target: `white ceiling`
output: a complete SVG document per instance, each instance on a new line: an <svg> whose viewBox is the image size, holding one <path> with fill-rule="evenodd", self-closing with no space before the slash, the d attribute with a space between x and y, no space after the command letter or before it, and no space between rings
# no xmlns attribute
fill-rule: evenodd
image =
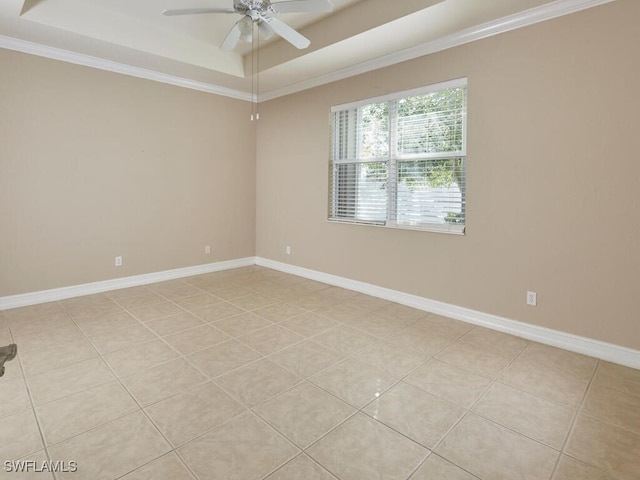
<svg viewBox="0 0 640 480"><path fill-rule="evenodd" d="M239 16L220 14L168 17L161 14L164 9L199 7L231 7L234 0L0 0L0 47L8 48L240 98L250 98L256 62L252 62L251 45L241 42L233 52L222 52L217 48ZM488 36L605 3L613 0L333 0L334 12L327 14L282 14L277 17L311 39L311 46L302 51L277 38L261 42L259 51L260 99L270 98L423 55Z"/></svg>

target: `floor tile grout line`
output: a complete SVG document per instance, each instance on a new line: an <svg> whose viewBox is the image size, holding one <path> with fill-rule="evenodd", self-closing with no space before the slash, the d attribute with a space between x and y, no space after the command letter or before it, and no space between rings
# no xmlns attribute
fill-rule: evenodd
<svg viewBox="0 0 640 480"><path fill-rule="evenodd" d="M577 415L584 397L578 405L574 407L559 403L536 394L527 391L517 387L513 387L499 381L502 376L513 364L519 360L526 351L534 342L528 341L527 346L506 366L502 370L469 408L469 412L502 427L536 442L560 453L559 459L563 451L564 445ZM558 448L541 441L521 432L482 415L474 410L475 406L482 400L490 388L496 384L505 385L516 390L547 401L556 405L573 411L572 419L562 447ZM588 386L583 395L587 394ZM595 374L595 368L592 376ZM555 466L552 474L555 472Z"/></svg>
<svg viewBox="0 0 640 480"><path fill-rule="evenodd" d="M625 426L618 424L612 422L612 421L599 417L585 413L584 414L581 409L580 415L596 421L607 425L616 429L620 430L638 437L640 437L640 431L630 429Z"/></svg>
<svg viewBox="0 0 640 480"><path fill-rule="evenodd" d="M550 478L553 479L556 474L559 467L562 456L565 452L569 440L573 434L579 416L584 406L584 404L593 384L595 377L600 366L601 361L597 359L596 365L591 375L587 386L583 394L580 402L574 412L570 426L566 434L560 450L560 454L555 464ZM595 467L599 470L602 470L598 467Z"/></svg>
<svg viewBox="0 0 640 480"><path fill-rule="evenodd" d="M565 435L565 437L560 448L560 452L553 469L550 477L552 480L555 476L568 442L573 433L578 416L579 416L594 380L600 364L600 360L596 360L596 365L592 372L588 383L580 401L574 411L570 425Z"/></svg>
<svg viewBox="0 0 640 480"><path fill-rule="evenodd" d="M243 401L232 392L229 391L215 379L232 372L230 371L214 377L208 374L195 364L188 357L188 355L183 355L167 342L164 338L160 337L169 347L173 349L193 367L205 377L207 381L200 384L211 382L218 388L244 408L245 410L241 413L230 418L225 421L218 424L197 436L192 438L180 445L173 447L173 450L181 459L185 463L178 451L178 449L191 442L203 436L229 422L235 419L240 415L249 412L255 415L252 408L244 403ZM243 365L232 371L239 370L239 369L252 363L255 363L265 357L261 353L256 351L256 353L261 356L254 361ZM171 397L160 399L159 401L142 408L143 411L150 406L166 400ZM145 414L158 430L160 431L159 427L154 422L145 411ZM184 391L172 395L172 397L184 393ZM170 446L174 445L166 439ZM197 385L190 387L194 389ZM233 338L228 341L233 341ZM297 385L303 382L298 382Z"/></svg>
<svg viewBox="0 0 640 480"><path fill-rule="evenodd" d="M21 370L22 377L31 407L28 409L13 414L11 415L20 414L29 410L33 416L34 420L35 420L43 450L47 461L51 461L51 457L48 450L45 440L40 418L37 413L30 386L27 380L22 359L19 354L16 356L15 360L17 360ZM8 325L11 338L14 344L16 340L11 329L10 325ZM23 458L28 455L35 455L39 450L26 453L19 458ZM56 479L58 477L53 473L52 478Z"/></svg>
<svg viewBox="0 0 640 480"><path fill-rule="evenodd" d="M465 468L453 462L435 451L431 451L430 453L424 460L412 473L406 480L412 480L411 475L414 475L417 471L429 458L429 457L434 456L440 458L441 460L453 465L470 476L477 480L483 480L479 476L471 472ZM436 479L439 480L447 480L445 479Z"/></svg>
<svg viewBox="0 0 640 480"><path fill-rule="evenodd" d="M154 462L162 458L170 455L174 455L178 460L180 464L184 467L192 478L192 480L200 480L191 469L175 451L172 450L168 452L159 456L143 464L138 466L131 470L119 476L114 478L114 480L120 480L134 472L153 463Z"/></svg>
<svg viewBox="0 0 640 480"><path fill-rule="evenodd" d="M436 454L432 450L428 449L427 454L413 469L406 478L402 479L403 480L410 480L415 473L423 466L429 457Z"/></svg>
<svg viewBox="0 0 640 480"><path fill-rule="evenodd" d="M356 412L352 415L346 419L335 426L317 439L310 445L307 448L321 440L325 436L352 417L358 413L362 413L376 422L379 423L401 435L413 442L418 444L430 451L429 447L426 447L410 437L407 436L403 433L396 430L392 427L372 417L367 413L363 410L369 405L377 400L377 397L368 402L360 408L356 408ZM390 335L386 335L384 336L377 336L376 342L372 344L362 347L346 357L342 360L337 363L333 364L318 372L313 375L309 376L306 380L312 385L323 390L323 391L337 399L342 402L346 401L338 397L332 392L325 389L321 386L310 382L311 377L312 377L331 367L339 364L349 359L354 357L358 353L371 345L384 341L384 339ZM465 332L451 341L451 342L444 346L443 346L441 350L429 358L425 360L398 380L383 392L380 395L380 397L392 389L399 384L408 376L414 371L422 366L436 355L445 349L450 345L466 334L468 332ZM284 394L287 390L286 390L273 397L266 400L255 406L258 406L271 400L279 396ZM411 325L412 323L404 325L405 327ZM320 335L324 332L322 332L314 336ZM296 387L294 386L289 389L289 390ZM444 400L449 403L451 403L447 400ZM348 401L345 403L349 405ZM464 416L463 414L459 420ZM312 339L313 337L308 338ZM395 377L391 375L389 376ZM362 332L365 333L369 332Z"/></svg>
<svg viewBox="0 0 640 480"><path fill-rule="evenodd" d="M98 356L112 374L114 378L127 393L137 406L139 410L144 411L144 408L133 393L122 380L122 379L115 371L111 365L104 357L108 352L103 353L98 350L89 337L86 337L86 339L94 348L98 354ZM144 326L149 330L155 335L158 335L148 327ZM68 396L74 395L82 392L77 392ZM86 389L82 391L86 391L90 389ZM167 362L161 362L162 364ZM138 320L139 323L143 323L141 322Z"/></svg>
<svg viewBox="0 0 640 480"><path fill-rule="evenodd" d="M281 466L276 470L262 477L261 476L261 480L267 480L269 476L273 475L275 473L287 465L295 460L296 458L303 457L307 458L316 465L329 475L335 480L341 480L332 473L324 466L318 462L304 451L301 451L300 453L290 460ZM295 479L298 480L304 480L302 479Z"/></svg>
<svg viewBox="0 0 640 480"><path fill-rule="evenodd" d="M305 382L319 389L341 402L354 408L354 412L330 429L325 432L302 450L304 452L341 425L359 413L363 414L377 423L379 423L401 435L408 439L412 442L420 445L430 451L428 448L411 438L383 423L373 418L362 410L375 401L378 397L367 402L360 408L356 407L345 400L337 396L332 392L310 381L311 378L334 366L338 365L350 359L355 359L354 356L364 349L383 340L382 338L378 337L375 342L356 350L338 362L330 365L313 374L305 379ZM256 405L256 407L268 402L282 395L299 385L298 384ZM403 381L402 380L389 374L389 376L397 380L379 395L381 396ZM314 337L318 336L327 331L337 327L338 325L315 335L310 337L306 339L311 341ZM422 363L405 375L405 377L428 361L429 360L424 360ZM267 422L271 426L279 431L276 427ZM344 324L343 322L339 322L339 324ZM285 433L279 432L283 435ZM259 415L256 411L255 413Z"/></svg>
<svg viewBox="0 0 640 480"><path fill-rule="evenodd" d="M305 447L298 446L293 440L288 440L291 442L298 448L304 451L309 448L327 434L352 417L359 413L359 409L358 409L344 400L314 384L306 380L303 381L283 391L277 395L259 403L250 408L253 413L261 418L266 423L279 432L283 436L288 439L287 435L261 415L256 409L284 395L288 392L305 384L323 391L326 394L343 404L353 409L353 411L346 417L333 427L332 427Z"/></svg>
<svg viewBox="0 0 640 480"><path fill-rule="evenodd" d="M45 448L50 449L58 446L89 432L95 431L113 422L133 414L141 410L139 407L134 410L124 412L116 416L109 420L100 423L80 432L74 434L54 443L45 446Z"/></svg>
<svg viewBox="0 0 640 480"><path fill-rule="evenodd" d="M433 447L432 451L435 455L438 449L446 439L464 419L470 414L474 414L473 409L478 402L483 398L493 385L497 382L500 377L522 354L529 344L526 345L518 355L516 355L510 363L504 367L496 377L479 393L474 401L467 407L462 407L466 410L461 416L446 432ZM451 459L449 459L439 454L437 455L461 469L467 471L464 467L459 465ZM502 427L508 428L490 420L493 423ZM522 433L509 429L514 432L524 436ZM469 370L472 373L476 373ZM431 358L436 358L435 356ZM440 361L444 361L439 359L438 359Z"/></svg>
<svg viewBox="0 0 640 480"><path fill-rule="evenodd" d="M306 382L306 380L298 376L297 376L297 381L293 384L269 398L262 400L257 403L253 405L249 405L234 393L230 391L220 382L215 380L227 374L226 373L211 379L214 383L228 395L239 403L253 413L255 408L264 403L275 398L300 385Z"/></svg>
<svg viewBox="0 0 640 480"><path fill-rule="evenodd" d="M518 387L516 387L500 381L501 373L489 388L496 384L502 385L511 388L520 392L550 403L555 406L570 410L572 419L564 436L562 447L555 447L544 442L536 439L505 425L503 425L477 412L471 408L470 411L476 415L504 427L550 448L554 450L557 450L563 453L563 447L567 440L571 430L573 423L581 408L584 397L588 392L588 387L591 383L591 379L585 390L582 400L574 406L567 405L528 391ZM486 391L475 401L474 406L481 401L486 393Z"/></svg>
<svg viewBox="0 0 640 480"><path fill-rule="evenodd" d="M381 421L374 418L363 410L378 398L366 403L363 407L358 408L335 396L339 400L355 409L353 413L325 432L308 445L302 449L303 453L315 461L315 459L307 451L320 442L326 437L353 418L359 415L363 415L382 426L391 430L397 434L405 438L409 441L421 447L427 451L427 453L416 469L434 452L430 448L401 432ZM402 381L400 380L383 392L380 396L389 391ZM316 463L334 475L338 478L337 473L333 473L325 466L317 462ZM410 477L415 471L414 469L409 476ZM322 390L331 395L331 392ZM311 385L322 388L314 384Z"/></svg>
<svg viewBox="0 0 640 480"><path fill-rule="evenodd" d="M299 341L268 354L264 354L245 343L240 339L243 335L232 337L229 341L235 341L240 343L244 346L254 351L258 354L297 376L301 376L285 367L278 364L269 358L288 349L302 344L308 341L314 341L314 338L319 336L334 328L335 328L341 325L337 325L311 336L305 337ZM332 365L334 365L343 361L371 345L363 347L349 356L326 345L315 342L313 342L346 357ZM240 369L256 362L261 359L256 359L256 360L246 363L232 370L230 370L219 375L215 376L215 379L219 377ZM272 323L272 325L266 326L248 333L251 334L274 325L279 325L279 323ZM282 327L296 334L298 333L284 327ZM330 367L331 365L322 369L323 370ZM316 372L315 374L320 372Z"/></svg>
<svg viewBox="0 0 640 480"><path fill-rule="evenodd" d="M34 404L35 408L39 408L45 406L72 396L92 389L97 387L102 386L113 381L115 379L109 379L111 380L102 381L91 386L75 392L64 395L42 403ZM39 373L32 376L45 376L51 372L63 369L69 367L98 358L98 356L97 356L86 359L61 367L48 371ZM27 381L25 377L25 382Z"/></svg>
<svg viewBox="0 0 640 480"><path fill-rule="evenodd" d="M428 449L435 455L436 451L439 446L444 440L455 428L470 411L470 407L464 407L441 397L430 392L427 392L416 386L406 382L404 382L424 392L434 396L439 399L461 408L465 411L449 428L433 446ZM422 365L417 367L405 376L401 381L402 382L418 369L427 364L431 360L436 359L435 355L426 360ZM447 459L448 462L464 470L463 468L451 460ZM482 397L491 384L478 396Z"/></svg>
<svg viewBox="0 0 640 480"><path fill-rule="evenodd" d="M86 337L86 340L90 342L98 354L102 361L112 373L114 377L119 383L121 387L125 390L133 401L138 406L138 410L148 420L155 430L166 443L170 450L168 451L177 453L176 449L164 433L150 416L145 409L146 408L137 398L116 372L108 361L103 356L110 352L101 353L92 342L90 338ZM177 358L184 358L181 353L177 351L174 347L169 344L157 333L134 316L139 323L149 330L159 339L164 342L167 346L175 351L179 355ZM94 430L118 419L113 419L99 426L95 426L91 429L81 432L78 436L84 434L89 431ZM198 478L189 466L179 457L181 462L186 466L189 472L194 478ZM127 415L132 414L130 412L117 418L122 418ZM167 362L162 362L153 366L161 365ZM132 315L130 311L122 307L128 313ZM161 457L157 457L151 461L156 460ZM179 392L174 395L178 395L183 392ZM201 382L200 385L206 382ZM196 384L191 387L196 387ZM135 468L140 468L140 465Z"/></svg>
<svg viewBox="0 0 640 480"><path fill-rule="evenodd" d="M134 399L140 406L142 410L150 406L182 393L184 392L178 392L163 399L143 407L122 381L123 378L133 375L143 371L147 371L151 369L179 359L183 359L193 368L206 378L208 380L188 388L193 388L214 380L207 373L202 370L189 359L188 356L181 352L172 345L162 336L148 327L147 328L158 337L153 341L158 340L158 339L177 354L177 357L151 365L141 369L134 373L120 377L111 366L107 360L103 358L103 360L109 367ZM217 382L213 382L217 385Z"/></svg>
<svg viewBox="0 0 640 480"><path fill-rule="evenodd" d="M138 411L144 416L154 429L166 443L170 449L169 452L174 452L178 456L181 463L183 463L187 470L194 478L198 478L187 463L181 458L173 445L168 438L151 417L145 409L146 409L129 388L117 374L111 365L103 356L103 354L98 351L98 353L101 359L114 376L121 386L128 394L133 401L138 407ZM99 427L95 427L79 434L80 435L84 434L89 431L97 429ZM157 460L167 453L155 458L149 462ZM157 333L152 331L157 337L164 341ZM138 465L132 472L136 470L142 466ZM166 342L165 342L170 348L174 348ZM103 426L113 421L112 419L111 421L102 425ZM124 418L124 415L118 418ZM150 330L151 328L144 326ZM183 392L178 392L177 395ZM126 415L132 414L131 412Z"/></svg>
<svg viewBox="0 0 640 480"><path fill-rule="evenodd" d="M356 407L345 400L339 397L332 392L326 389L321 386L309 381L309 383L315 387L319 388L331 396L355 409L352 415L351 415L316 439L303 450L306 451L319 441L348 420L360 413L370 418L377 423L389 428L415 443L424 447L430 451L430 449L411 438L374 418L365 412L363 410L403 381L409 374L424 365L429 360L425 360L421 365L417 366L409 373L402 378L393 377L397 380L377 397L367 402L361 407ZM354 356L357 352L350 356L331 366L337 365ZM324 370L331 367L332 366L324 368Z"/></svg>
<svg viewBox="0 0 640 480"><path fill-rule="evenodd" d="M281 463L275 468L261 478L265 478L271 475L298 456L303 453L303 449L285 435L271 425L255 412L251 411L252 414L263 424L269 429L275 431L278 436L279 436L297 450L296 454Z"/></svg>
<svg viewBox="0 0 640 480"><path fill-rule="evenodd" d="M508 384L501 380L504 373L515 363L519 360L522 360L522 357L530 347L537 342L529 341L528 345L517 356L514 360L501 371L492 383L492 384L499 384L510 388L545 401L553 404L556 406L576 411L580 405L580 402L573 406L565 403L562 403L556 400L545 397L537 393L531 392L519 387ZM546 368L550 368L555 371L564 374L576 377L578 376L563 370L551 367L544 367ZM589 377L590 379L595 371L595 366ZM477 400L480 401L481 397ZM590 383L588 383L586 389Z"/></svg>
<svg viewBox="0 0 640 480"><path fill-rule="evenodd" d="M180 454L179 449L192 442L207 435L211 432L220 428L224 425L231 422L240 416L245 415L252 415L257 417L266 424L270 429L274 429L271 425L264 421L253 409L254 408L247 405L239 398L229 391L222 385L215 381L215 377L214 379L201 370L196 366L192 364L193 367L197 369L208 378L208 381L203 383L211 382L212 383L232 399L240 404L244 409L242 412L229 418L224 421L205 431L200 433L181 444L175 446L167 440L173 451L180 459L183 463L187 464ZM282 436L297 449L301 450L298 446L277 430L278 434ZM148 417L157 429L160 430L159 428L152 419ZM293 388L304 382L302 381L289 388ZM278 469L291 460L290 458L288 461L277 467ZM168 397L155 403L159 403L172 397ZM199 478L193 471L192 473L195 478ZM178 392L175 396L179 395L184 392ZM194 388L197 386L189 387ZM149 407L150 405L142 409ZM191 472L190 467L189 470Z"/></svg>
<svg viewBox="0 0 640 480"><path fill-rule="evenodd" d="M640 430L633 430L623 425L618 424L604 418L584 413L582 411L588 395L594 385L600 366L605 362L602 360L598 360L597 365L593 372L593 375L584 396L580 405L581 409L581 415L596 420L600 422L635 435L640 437ZM635 398L640 402L640 395L620 390L604 385L597 388L601 388L622 394L628 395Z"/></svg>
<svg viewBox="0 0 640 480"><path fill-rule="evenodd" d="M490 383L469 407L469 411L473 411L474 408L486 394L491 387L496 383L500 381L499 380L506 371L521 357L523 352L527 349L530 342L528 342L526 346L522 349L520 353L515 356L508 364L504 366L496 376L492 379ZM488 376L484 378L489 378Z"/></svg>

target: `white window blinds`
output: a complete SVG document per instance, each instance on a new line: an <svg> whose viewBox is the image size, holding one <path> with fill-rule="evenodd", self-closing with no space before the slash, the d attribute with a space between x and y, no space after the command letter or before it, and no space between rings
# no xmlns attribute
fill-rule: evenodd
<svg viewBox="0 0 640 480"><path fill-rule="evenodd" d="M465 213L466 108L466 78L395 95L332 108L332 155L330 161L330 180L329 220L375 224L395 227L464 233Z"/></svg>

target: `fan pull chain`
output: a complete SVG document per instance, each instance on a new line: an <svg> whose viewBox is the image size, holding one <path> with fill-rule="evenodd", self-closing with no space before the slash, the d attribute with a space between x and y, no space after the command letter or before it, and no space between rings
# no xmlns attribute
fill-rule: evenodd
<svg viewBox="0 0 640 480"><path fill-rule="evenodd" d="M251 121L259 120L258 102L259 88L259 31L256 21L252 25L252 35L251 70L251 84L252 90L251 103L252 107L251 114Z"/></svg>
<svg viewBox="0 0 640 480"><path fill-rule="evenodd" d="M259 99L260 93L260 30L256 22L256 120L260 120L260 97Z"/></svg>
<svg viewBox="0 0 640 480"><path fill-rule="evenodd" d="M254 120L254 97L255 93L254 88L254 78L255 72L254 68L255 44L255 26L252 22L251 43L252 43L251 48L251 96L250 100L251 108L251 114L250 118L253 123Z"/></svg>

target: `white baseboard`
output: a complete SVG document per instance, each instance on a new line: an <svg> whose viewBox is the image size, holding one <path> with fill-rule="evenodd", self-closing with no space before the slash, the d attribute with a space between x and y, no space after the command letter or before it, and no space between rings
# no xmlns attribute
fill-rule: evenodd
<svg viewBox="0 0 640 480"><path fill-rule="evenodd" d="M594 357L633 368L640 369L640 351L596 340L522 322L458 306L437 301L358 281L268 259L256 257L256 264L262 266L332 285L356 291L408 306L470 323L549 345Z"/></svg>
<svg viewBox="0 0 640 480"><path fill-rule="evenodd" d="M247 266L255 264L287 273L352 290L423 310L517 336L634 368L640 369L640 351L510 319L370 284L318 271L259 257L248 257L238 259L127 277L11 296L0 297L0 310L4 310L130 287Z"/></svg>
<svg viewBox="0 0 640 480"><path fill-rule="evenodd" d="M0 297L0 311L8 309L60 300L80 296L153 283L174 279L247 266L255 265L255 256L182 268L102 281L29 293L10 296Z"/></svg>

